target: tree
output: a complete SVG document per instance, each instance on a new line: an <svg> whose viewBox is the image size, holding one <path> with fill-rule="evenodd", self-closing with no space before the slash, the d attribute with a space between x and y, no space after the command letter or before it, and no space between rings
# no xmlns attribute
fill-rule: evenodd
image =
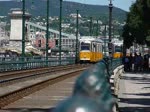
<svg viewBox="0 0 150 112"><path fill-rule="evenodd" d="M124 44L125 48L130 48L128 47L132 46L132 42L134 41L134 37L132 36L130 32L129 25L127 24L123 27L123 31L122 36L124 40Z"/></svg>
<svg viewBox="0 0 150 112"><path fill-rule="evenodd" d="M123 33L124 43L129 47L131 46L133 42L135 42L139 44L143 44L148 43L146 38L149 34L150 36L150 29L149 31L150 25L150 0L137 0L130 8L130 12L128 13L126 23L128 23L124 26Z"/></svg>

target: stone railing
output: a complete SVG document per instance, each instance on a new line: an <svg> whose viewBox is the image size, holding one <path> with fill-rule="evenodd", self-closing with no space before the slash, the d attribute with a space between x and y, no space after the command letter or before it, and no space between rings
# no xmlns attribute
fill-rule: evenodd
<svg viewBox="0 0 150 112"><path fill-rule="evenodd" d="M119 85L120 77L124 72L124 67L125 66L121 65L119 66L113 70L113 74L111 75L110 80L111 89L113 96L117 99L118 99L119 91ZM119 111L118 106L118 100L117 100L115 105L113 109L113 112L118 112Z"/></svg>
<svg viewBox="0 0 150 112"><path fill-rule="evenodd" d="M121 65L120 66L116 68L113 72L113 73L110 78L111 88L113 91L115 96L118 96L119 85L120 77L124 72L124 67L125 66Z"/></svg>
<svg viewBox="0 0 150 112"><path fill-rule="evenodd" d="M120 63L115 60L115 61L108 59L104 59L90 68L84 71L77 79L74 86L72 94L70 97L57 105L53 112L115 112L117 111L116 107L117 103L117 97L116 97L118 93L119 76L123 73L123 67L121 64L121 60ZM113 66L117 65L116 66L116 67Z"/></svg>

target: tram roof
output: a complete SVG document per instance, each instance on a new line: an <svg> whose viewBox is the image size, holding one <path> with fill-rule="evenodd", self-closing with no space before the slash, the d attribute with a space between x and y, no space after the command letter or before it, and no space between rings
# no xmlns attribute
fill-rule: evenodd
<svg viewBox="0 0 150 112"><path fill-rule="evenodd" d="M80 38L79 41L82 42L90 43L93 42L103 42L103 40L102 39L90 36L84 36Z"/></svg>
<svg viewBox="0 0 150 112"><path fill-rule="evenodd" d="M116 42L112 44L119 46L123 45L123 42Z"/></svg>

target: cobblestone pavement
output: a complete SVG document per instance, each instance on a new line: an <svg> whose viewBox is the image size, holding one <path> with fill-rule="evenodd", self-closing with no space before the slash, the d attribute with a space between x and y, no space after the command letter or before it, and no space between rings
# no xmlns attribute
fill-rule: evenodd
<svg viewBox="0 0 150 112"><path fill-rule="evenodd" d="M137 74L129 73L124 73L121 77L119 91L119 112L150 112L150 74L146 73L135 73Z"/></svg>

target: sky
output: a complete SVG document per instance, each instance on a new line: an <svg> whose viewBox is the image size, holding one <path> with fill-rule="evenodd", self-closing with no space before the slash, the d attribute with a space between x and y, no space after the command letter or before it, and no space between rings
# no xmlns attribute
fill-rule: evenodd
<svg viewBox="0 0 150 112"><path fill-rule="evenodd" d="M137 1L135 0L112 0L113 7L114 6L120 8L126 11L129 11L129 8L133 2ZM62 0L65 1L70 1L82 3L88 4L101 5L108 5L110 2L110 0ZM8 0L0 0L1 1L10 1Z"/></svg>

